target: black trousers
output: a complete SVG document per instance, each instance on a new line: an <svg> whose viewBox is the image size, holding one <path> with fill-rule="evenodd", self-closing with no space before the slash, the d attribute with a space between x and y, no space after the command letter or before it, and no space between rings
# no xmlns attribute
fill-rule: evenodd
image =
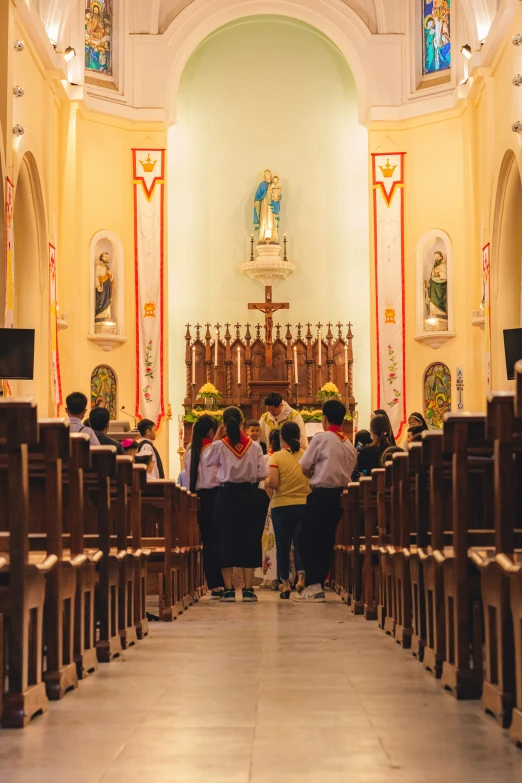
<svg viewBox="0 0 522 783"><path fill-rule="evenodd" d="M217 495L219 488L205 489L198 490L199 502L198 520L203 548L203 566L207 585L210 590L222 587L224 586L218 555L216 534L214 524L214 512Z"/></svg>
<svg viewBox="0 0 522 783"><path fill-rule="evenodd" d="M340 503L342 488L315 488L308 497L304 519L298 544L306 575L307 584L323 584L328 574L331 565L333 548L335 543L336 532L342 513Z"/></svg>

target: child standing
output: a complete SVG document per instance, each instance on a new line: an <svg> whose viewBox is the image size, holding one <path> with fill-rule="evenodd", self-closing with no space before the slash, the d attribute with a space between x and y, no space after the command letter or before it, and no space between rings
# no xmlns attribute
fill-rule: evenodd
<svg viewBox="0 0 522 783"><path fill-rule="evenodd" d="M222 599L224 585L218 556L214 526L214 513L216 500L219 488L216 467L208 467L208 461L213 440L218 427L217 421L211 416L205 414L198 419L193 428L191 448L187 451L184 466L188 480L188 486L192 493L197 493L199 499L198 520L203 547L203 565L208 588L211 592L210 600L218 600Z"/></svg>
<svg viewBox="0 0 522 783"><path fill-rule="evenodd" d="M292 596L294 601L317 603L326 601L323 586L329 570L337 527L341 517L340 499L343 489L347 487L356 463L357 453L354 447L342 430L342 426L346 413L346 406L338 400L329 400L323 404L323 433L315 434L300 462L304 475L309 478L312 491L308 496L304 521L298 545L306 573L307 581L309 585L301 594Z"/></svg>
<svg viewBox="0 0 522 783"><path fill-rule="evenodd" d="M243 601L250 602L258 601L253 589L254 569L261 564L261 536L256 509L256 496L259 482L266 478L267 471L260 445L252 441L241 429L243 418L241 410L233 406L224 410L222 425L218 429L208 457L207 467L217 467L217 479L220 485L216 501L214 517L218 551L225 588L222 601L235 602L235 590L233 586L233 566L242 568L244 577Z"/></svg>
<svg viewBox="0 0 522 783"><path fill-rule="evenodd" d="M260 444L264 455L268 454L267 453L267 447L265 443L260 440L260 422L254 419L246 420L245 427L245 432L248 437L255 442Z"/></svg>

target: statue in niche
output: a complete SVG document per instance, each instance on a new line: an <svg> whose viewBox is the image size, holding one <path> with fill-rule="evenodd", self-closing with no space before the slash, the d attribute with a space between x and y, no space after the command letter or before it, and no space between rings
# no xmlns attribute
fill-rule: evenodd
<svg viewBox="0 0 522 783"><path fill-rule="evenodd" d="M109 331L114 333L116 330L116 324L112 317L111 309L114 287L114 277L110 269L109 253L102 252L96 262L95 267L95 326L97 332L101 331L105 332Z"/></svg>
<svg viewBox="0 0 522 783"><path fill-rule="evenodd" d="M254 224L255 228L258 232L258 244L279 244L278 233L280 217L280 204L282 197L279 179L277 175L272 176L271 171L267 169L264 173L264 178L258 187L254 199Z"/></svg>
<svg viewBox="0 0 522 783"><path fill-rule="evenodd" d="M444 255L441 251L435 251L434 255L433 264L429 280L425 280L426 324L427 327L434 327L439 330L447 330L448 326L447 295L447 264L445 260Z"/></svg>

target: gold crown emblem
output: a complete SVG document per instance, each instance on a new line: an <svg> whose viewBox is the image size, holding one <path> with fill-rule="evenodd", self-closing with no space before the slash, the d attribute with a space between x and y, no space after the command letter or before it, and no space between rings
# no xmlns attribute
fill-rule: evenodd
<svg viewBox="0 0 522 783"><path fill-rule="evenodd" d="M148 302L144 304L144 317L155 317L155 309L156 305L152 302Z"/></svg>
<svg viewBox="0 0 522 783"><path fill-rule="evenodd" d="M387 158L387 162L385 166L379 166L384 177L387 178L391 178L394 172L397 167L396 165L392 166Z"/></svg>
<svg viewBox="0 0 522 783"><path fill-rule="evenodd" d="M395 324L396 322L396 313L394 308L390 307L389 307L385 309L385 323L391 323Z"/></svg>
<svg viewBox="0 0 522 783"><path fill-rule="evenodd" d="M140 162L144 170L144 172L149 173L153 172L155 166L157 162L157 160L151 160L149 152L147 158L145 161L140 160L139 163Z"/></svg>

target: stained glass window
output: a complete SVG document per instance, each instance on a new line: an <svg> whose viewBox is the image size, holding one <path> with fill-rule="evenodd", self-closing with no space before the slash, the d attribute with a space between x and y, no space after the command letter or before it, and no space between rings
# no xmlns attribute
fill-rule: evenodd
<svg viewBox="0 0 522 783"><path fill-rule="evenodd" d="M112 59L113 51L112 39L113 25L113 0L85 0L85 69L109 76L113 75Z"/></svg>
<svg viewBox="0 0 522 783"><path fill-rule="evenodd" d="M421 0L422 4L423 64L423 76L447 70L451 68L451 40L450 36L451 26L451 0Z"/></svg>

